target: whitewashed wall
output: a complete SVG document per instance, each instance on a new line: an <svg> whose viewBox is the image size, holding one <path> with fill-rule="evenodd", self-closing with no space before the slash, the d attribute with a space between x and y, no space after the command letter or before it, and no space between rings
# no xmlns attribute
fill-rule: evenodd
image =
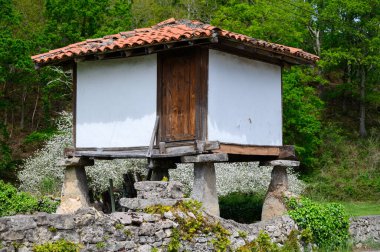
<svg viewBox="0 0 380 252"><path fill-rule="evenodd" d="M156 115L157 59L156 53L155 55L142 56L124 59L118 59L102 61L82 62L78 63L77 69L77 94L76 147L99 147L97 148L148 146L154 126Z"/></svg>
<svg viewBox="0 0 380 252"><path fill-rule="evenodd" d="M279 66L249 59L229 54L214 50L209 50L209 79L208 102L208 140L215 140L230 143L255 145L282 145L282 119L281 96L281 67Z"/></svg>

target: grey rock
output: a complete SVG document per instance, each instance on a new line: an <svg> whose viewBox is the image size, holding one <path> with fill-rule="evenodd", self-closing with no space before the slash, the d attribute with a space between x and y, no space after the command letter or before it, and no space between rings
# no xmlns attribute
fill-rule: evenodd
<svg viewBox="0 0 380 252"><path fill-rule="evenodd" d="M167 237L171 237L172 235L172 230L170 229L165 229L166 238Z"/></svg>
<svg viewBox="0 0 380 252"><path fill-rule="evenodd" d="M34 219L37 224L37 226L42 226L49 225L48 215L50 214L44 213L36 213L38 214L34 215Z"/></svg>
<svg viewBox="0 0 380 252"><path fill-rule="evenodd" d="M157 223L160 225L160 228L165 229L171 228L174 227L174 224L177 224L170 220L165 220Z"/></svg>
<svg viewBox="0 0 380 252"><path fill-rule="evenodd" d="M123 207L125 207L132 210L138 210L145 209L145 208L157 205L172 206L176 204L176 203L180 201L176 199L165 199L157 198L149 199L129 198L122 198L119 200L119 204Z"/></svg>
<svg viewBox="0 0 380 252"><path fill-rule="evenodd" d="M57 240L65 239L76 243L80 241L80 239L79 235L76 231L72 230L62 230L57 232L53 235L52 240L56 241Z"/></svg>
<svg viewBox="0 0 380 252"><path fill-rule="evenodd" d="M136 247L136 244L132 241L128 241L126 242L125 243L125 249L132 249Z"/></svg>
<svg viewBox="0 0 380 252"><path fill-rule="evenodd" d="M81 241L85 243L97 243L103 241L104 233L103 229L101 227L97 226L89 226L83 228L81 234Z"/></svg>
<svg viewBox="0 0 380 252"><path fill-rule="evenodd" d="M160 248L162 246L162 242L155 242L155 244L154 242L152 246L155 248Z"/></svg>
<svg viewBox="0 0 380 252"><path fill-rule="evenodd" d="M8 228L8 219L4 218L0 218L0 232L3 232L7 230Z"/></svg>
<svg viewBox="0 0 380 252"><path fill-rule="evenodd" d="M148 236L147 239L147 243L150 243L151 244L155 242L155 238L152 236Z"/></svg>
<svg viewBox="0 0 380 252"><path fill-rule="evenodd" d="M144 236L140 235L139 238L139 243L143 244L147 243L147 236Z"/></svg>
<svg viewBox="0 0 380 252"><path fill-rule="evenodd" d="M62 230L69 229L73 229L75 225L74 219L73 215L69 214L51 214L53 215L48 215L48 221L50 225L58 229L64 229Z"/></svg>
<svg viewBox="0 0 380 252"><path fill-rule="evenodd" d="M174 181L165 182L163 181L143 181L139 182L136 182L134 185L137 191L137 198L144 199L153 199L157 198L168 199L178 199L183 198L182 185L180 182Z"/></svg>
<svg viewBox="0 0 380 252"><path fill-rule="evenodd" d="M157 239L155 240L160 241L163 239L167 237L165 232L161 229L160 231L159 229L159 231L155 233L155 235Z"/></svg>
<svg viewBox="0 0 380 252"><path fill-rule="evenodd" d="M125 242L108 242L107 245L107 251L119 251L124 248L125 248Z"/></svg>
<svg viewBox="0 0 380 252"><path fill-rule="evenodd" d="M151 214L143 214L143 221L148 222L155 222L157 218L155 218L157 217Z"/></svg>
<svg viewBox="0 0 380 252"><path fill-rule="evenodd" d="M132 224L139 225L143 223L143 218L142 216L137 214L133 214L132 217Z"/></svg>
<svg viewBox="0 0 380 252"><path fill-rule="evenodd" d="M110 214L110 218L116 221L118 221L122 224L124 225L128 225L132 224L132 218L130 214L125 212L115 212Z"/></svg>
<svg viewBox="0 0 380 252"><path fill-rule="evenodd" d="M36 228L37 226L37 224L32 216L17 215L15 216L9 220L8 225L10 225L12 231L21 231Z"/></svg>
<svg viewBox="0 0 380 252"><path fill-rule="evenodd" d="M25 233L21 231L17 231L9 230L9 231L1 233L0 232L0 237L2 240L13 241L20 240L24 239L25 235Z"/></svg>
<svg viewBox="0 0 380 252"><path fill-rule="evenodd" d="M138 247L137 251L140 252L151 252L152 247L149 245L143 245L139 247Z"/></svg>
<svg viewBox="0 0 380 252"><path fill-rule="evenodd" d="M140 225L139 235L152 235L154 234L156 229L155 224L151 223L142 223L141 227Z"/></svg>
<svg viewBox="0 0 380 252"><path fill-rule="evenodd" d="M175 217L171 211L166 212L164 213L164 217L168 219L173 220L175 219Z"/></svg>

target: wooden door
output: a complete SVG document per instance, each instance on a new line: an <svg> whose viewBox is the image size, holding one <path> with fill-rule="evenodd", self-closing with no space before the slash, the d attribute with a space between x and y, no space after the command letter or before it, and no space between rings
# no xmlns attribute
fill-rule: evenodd
<svg viewBox="0 0 380 252"><path fill-rule="evenodd" d="M186 50L179 50L172 52L159 55L159 62L158 75L159 81L158 94L159 98L160 130L160 141L170 142L173 141L179 141L194 140L196 137L196 112L197 90L197 83L196 54L193 50L188 49Z"/></svg>

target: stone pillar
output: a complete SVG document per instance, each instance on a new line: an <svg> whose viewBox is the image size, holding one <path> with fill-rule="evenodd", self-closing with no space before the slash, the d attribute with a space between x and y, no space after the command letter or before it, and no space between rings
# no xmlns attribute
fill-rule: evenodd
<svg viewBox="0 0 380 252"><path fill-rule="evenodd" d="M299 166L299 161L280 160L276 160L268 163L268 165L274 166L271 175L271 180L265 199L262 210L261 220L268 220L285 214L287 210L284 200L284 195L288 190L288 184L287 167L293 166Z"/></svg>
<svg viewBox="0 0 380 252"><path fill-rule="evenodd" d="M194 163L194 178L193 189L191 197L196 200L202 202L204 209L209 213L218 217L220 213L219 210L219 206L217 193L216 186L216 177L214 163L212 162L207 163L203 162L198 163Z"/></svg>
<svg viewBox="0 0 380 252"><path fill-rule="evenodd" d="M73 213L77 210L82 207L89 207L90 205L88 187L86 174L85 170L85 166L93 165L95 161L83 158L73 157L74 158L65 159L61 165L66 167L65 170L65 174L61 196L61 202L58 208L56 213L61 214Z"/></svg>

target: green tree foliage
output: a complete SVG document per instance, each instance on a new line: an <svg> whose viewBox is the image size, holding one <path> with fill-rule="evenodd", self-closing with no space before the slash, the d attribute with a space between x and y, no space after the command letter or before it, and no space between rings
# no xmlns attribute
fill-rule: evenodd
<svg viewBox="0 0 380 252"><path fill-rule="evenodd" d="M293 68L293 69L284 73L283 78L283 116L284 142L287 144L295 145L296 152L301 161L303 166L312 167L316 162L316 154L321 143L320 135L321 127L321 112L323 107L323 103L317 95L315 88L314 87L307 85L312 82L318 82L318 76L314 76L310 73L304 73L308 70L303 70L300 68Z"/></svg>
<svg viewBox="0 0 380 252"><path fill-rule="evenodd" d="M310 15L300 15L297 11L297 6L305 8L309 6L303 1L293 1L294 3L289 4L286 2L278 0L261 1L229 0L226 4L220 7L212 20L212 24L216 25L225 29L248 35L252 37L296 47L302 47L303 43L308 32L305 24L306 24Z"/></svg>
<svg viewBox="0 0 380 252"><path fill-rule="evenodd" d="M380 46L380 1L372 0L355 1L349 0L334 0L330 1L314 1L314 7L317 14L314 26L321 31L322 57L321 65L324 71L331 73L339 73L343 76L337 80L331 78L332 81L342 85L340 96L345 103L347 96L352 96L359 105L356 108L356 118L359 118L360 124L359 132L362 137L367 135L366 111L373 106L378 107L380 98L379 88Z"/></svg>

